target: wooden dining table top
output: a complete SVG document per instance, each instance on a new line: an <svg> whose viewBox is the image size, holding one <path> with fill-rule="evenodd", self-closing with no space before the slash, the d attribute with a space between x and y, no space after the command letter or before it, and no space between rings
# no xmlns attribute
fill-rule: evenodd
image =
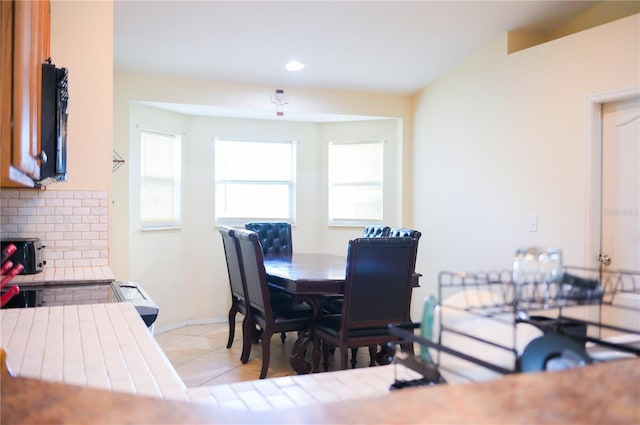
<svg viewBox="0 0 640 425"><path fill-rule="evenodd" d="M290 257L266 257L264 261L265 269L270 285L294 294L338 294L343 293L343 288L346 277L346 256L317 253L295 253Z"/></svg>
<svg viewBox="0 0 640 425"><path fill-rule="evenodd" d="M293 294L305 295L342 294L344 290L344 285L346 278L346 256L320 253L295 253L290 257L265 257L264 263L269 285ZM418 287L421 273L414 273L413 280L413 286Z"/></svg>

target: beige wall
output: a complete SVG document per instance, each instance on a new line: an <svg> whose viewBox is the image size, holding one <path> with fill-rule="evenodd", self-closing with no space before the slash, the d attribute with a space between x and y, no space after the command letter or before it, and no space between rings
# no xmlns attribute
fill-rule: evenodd
<svg viewBox="0 0 640 425"><path fill-rule="evenodd" d="M118 278L131 280L131 259L129 255L129 212L131 160L128 156L130 133L129 104L138 101L196 104L236 111L263 113L267 111L274 114L274 105L269 101L275 87L169 77L116 70L114 77L114 149L125 156L126 164L114 173L114 212L112 216L112 238L113 242L112 267ZM394 139L400 141L398 167L402 174L396 182L396 193L410 194L412 185L411 159L412 109L412 99L407 96L374 94L332 90L322 90L285 87L289 100L285 114L331 114L397 118L399 123ZM394 213L393 221L398 221L410 227L412 218L411 196L403 196L403 202Z"/></svg>
<svg viewBox="0 0 640 425"><path fill-rule="evenodd" d="M69 71L69 104L70 112L68 128L69 151L68 156L68 182L50 185L46 190L66 190L87 189L111 192L112 185L113 97L113 3L109 1L80 2L53 0L51 4L51 58L58 67L66 67Z"/></svg>
<svg viewBox="0 0 640 425"><path fill-rule="evenodd" d="M3 210L2 224L2 236L40 237L48 247L47 258L50 266L59 267L96 265L109 265L110 230L110 209L112 189L111 156L113 128L113 4L109 2L75 2L52 0L51 5L51 59L56 66L67 68L69 73L69 103L70 113L68 125L68 182L49 184L44 192L31 189L2 190L2 198L13 198L12 204L30 206L22 211ZM75 216L71 224L56 216L58 209L62 210L62 214ZM44 199L48 199L48 205L44 208Z"/></svg>
<svg viewBox="0 0 640 425"><path fill-rule="evenodd" d="M69 75L68 171L68 182L49 184L44 191L29 189L2 189L2 199L10 199L14 208L3 209L1 234L5 237L40 237L47 246L47 259L50 267L102 266L109 264L110 230L110 209L112 189L111 157L113 133L113 2L76 2L53 0L51 4L51 57L54 65L68 69Z"/></svg>
<svg viewBox="0 0 640 425"><path fill-rule="evenodd" d="M408 97L305 89L287 90L292 101L287 111L365 115L402 118L402 159L413 160L413 167L405 166L399 192L403 194L402 224L413 225L423 232L417 270L423 273L422 288L416 291L413 305L421 305L423 297L434 291L439 269L467 270L509 266L514 248L534 244L560 246L568 263L585 263L582 247L585 243L586 161L585 97L595 93L639 86L639 15L626 18L507 56L505 33L414 97L415 115ZM111 223L111 264L119 279L131 279L129 256L129 161L111 177L111 147L128 154L130 100L195 103L245 109L273 109L268 99L273 87L188 80L113 72L113 3L52 1L52 56L55 63L70 69L71 117L69 127L69 182L50 186L50 190L107 190L115 202ZM164 244L148 256L161 260L171 253L171 244ZM539 216L539 232L528 232L528 217L533 213ZM183 274L174 270L177 295ZM207 318L213 315L202 310L192 317Z"/></svg>
<svg viewBox="0 0 640 425"><path fill-rule="evenodd" d="M214 225L214 169L213 140L217 137L237 137L243 139L295 140L297 144L297 202L296 221L293 227L294 248L296 252L328 252L345 255L348 240L361 235L362 227L328 227L327 219L326 162L326 141L385 139L385 168L387 201L392 205L385 210L385 223L401 225L400 209L395 206L402 197L396 190L402 183L402 166L398 167L402 153L398 119L370 120L359 122L324 123L190 116L133 103L127 107L128 143L119 150L128 162L114 174L115 194L114 221L128 222L127 228L118 226L114 231L127 243L118 245L112 266L118 278L140 282L161 309L157 324L159 330L179 323L226 319L230 302L225 259L220 237ZM142 128L183 135L183 174L182 225L180 229L159 231L141 231L139 221L139 133ZM118 262L119 257L126 258L127 265ZM127 191L128 198L119 196Z"/></svg>
<svg viewBox="0 0 640 425"><path fill-rule="evenodd" d="M506 34L499 37L416 96L414 182L415 224L423 233L417 267L424 274L423 287L415 292L413 316L418 318L425 296L436 291L437 273L442 270L465 271L510 268L514 250L519 247L535 245L560 247L564 252L565 263L572 265L595 264L585 254L588 201L592 188L587 185L587 157L591 141L587 139L587 98L596 93L640 87L640 14L508 55ZM538 215L538 232L528 232L529 215Z"/></svg>

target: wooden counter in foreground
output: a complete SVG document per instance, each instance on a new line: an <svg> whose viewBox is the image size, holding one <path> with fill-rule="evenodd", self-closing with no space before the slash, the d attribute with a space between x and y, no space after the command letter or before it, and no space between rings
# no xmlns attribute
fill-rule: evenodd
<svg viewBox="0 0 640 425"><path fill-rule="evenodd" d="M285 409L273 412L258 413L220 408L200 404L165 400L22 378L3 377L0 421L3 425L16 424L77 423L95 424L148 423L158 424L233 423L254 423L303 424L326 423L426 424L430 423L519 424L640 424L640 359L629 359L564 371L512 375L491 382L414 388L392 391L388 395L349 402L329 403L307 408Z"/></svg>

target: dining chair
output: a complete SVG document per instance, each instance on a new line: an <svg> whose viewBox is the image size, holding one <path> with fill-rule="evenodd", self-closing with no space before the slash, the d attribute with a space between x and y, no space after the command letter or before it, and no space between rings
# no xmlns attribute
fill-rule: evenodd
<svg viewBox="0 0 640 425"><path fill-rule="evenodd" d="M388 237L391 229L389 226L377 225L369 225L364 228L363 233L363 237L368 237L372 238L379 237Z"/></svg>
<svg viewBox="0 0 640 425"><path fill-rule="evenodd" d="M242 270L239 252L235 239L235 230L230 227L223 226L219 228L222 239L226 260L231 293L231 305L228 316L229 328L229 334L226 349L231 348L235 334L235 318L238 312L244 315L243 323L243 346L240 359L243 364L247 362L250 354L251 344L254 331L251 326L251 334L246 334L244 330L250 326L244 322L250 321L247 304L245 286L242 274Z"/></svg>
<svg viewBox="0 0 640 425"><path fill-rule="evenodd" d="M245 229L256 232L259 238L264 257L292 257L292 237L291 224L286 222L250 222L245 224ZM291 296L284 292L270 287L271 297L272 302L291 302ZM280 334L283 344L287 338L284 332Z"/></svg>
<svg viewBox="0 0 640 425"><path fill-rule="evenodd" d="M267 280L264 264L264 256L257 232L239 229L235 231L234 236L239 248L242 265L244 272L244 276L247 298L249 305L251 320L243 323L245 333L249 331L253 324L259 326L262 330L261 344L262 348L262 366L259 378L264 379L269 368L271 336L275 333L279 333L295 331L304 331L309 328L312 316L312 309L307 303L294 301L286 302L272 302Z"/></svg>
<svg viewBox="0 0 640 425"><path fill-rule="evenodd" d="M265 257L276 256L292 256L292 237L291 224L286 222L250 222L245 224L245 229L253 231L258 234L262 249Z"/></svg>
<svg viewBox="0 0 640 425"><path fill-rule="evenodd" d="M330 295L324 295L319 297L318 303L325 314L335 314L341 311L343 299L343 294L332 294ZM379 225L367 225L363 231L363 237L368 238L375 238L388 237L391 229L389 226ZM354 356L355 358L355 351Z"/></svg>
<svg viewBox="0 0 640 425"><path fill-rule="evenodd" d="M363 232L363 237L410 237L418 241L421 236L421 232L417 230L405 228L398 228L386 226L372 226L366 226ZM320 297L319 304L322 310L327 314L334 314L339 313L342 307L343 295L328 295ZM377 362L379 364L388 364L386 346L381 346L380 351L376 353L377 349L374 345L373 347L368 347L371 354L371 363ZM357 348L352 349L352 358L356 358Z"/></svg>
<svg viewBox="0 0 640 425"><path fill-rule="evenodd" d="M388 237L410 237L414 239L418 242L421 236L421 232L415 229L391 227L389 233ZM389 357L389 351L387 345L381 345L379 351L375 350L370 347L370 353L377 351L375 354L375 362L381 365L390 363ZM374 361L372 357L372 362Z"/></svg>
<svg viewBox="0 0 640 425"><path fill-rule="evenodd" d="M421 236L421 232L417 230L405 228L399 228L391 227L389 233L389 237L410 237L419 240Z"/></svg>
<svg viewBox="0 0 640 425"><path fill-rule="evenodd" d="M322 316L316 319L312 327L313 347L313 371L319 371L320 348L321 344L325 372L328 368L328 353L331 347L340 349L340 364L342 369L347 369L348 350L363 346L372 347L398 339L389 333L388 324L410 324L410 297L412 289L412 278L415 268L417 249L417 240L407 237L397 238L359 238L349 241L344 297L341 313ZM350 364L355 367L354 358Z"/></svg>

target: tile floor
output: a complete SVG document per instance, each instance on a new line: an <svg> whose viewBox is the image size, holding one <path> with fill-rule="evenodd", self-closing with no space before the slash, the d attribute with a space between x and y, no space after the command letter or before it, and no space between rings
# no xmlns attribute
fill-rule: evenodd
<svg viewBox="0 0 640 425"><path fill-rule="evenodd" d="M388 394L395 378L406 380L416 379L422 376L406 368L394 365L369 367L368 349L359 350L356 370L338 371L338 356L334 355L330 360L330 373L296 375L290 368L288 356L296 337L295 333L289 333L283 345L279 335L274 335L271 344L271 360L267 379L259 380L261 348L260 344L253 344L249 362L243 366L240 362L241 344L238 339L241 329L236 329L236 339L231 349L226 348L228 324L186 326L156 335L159 344L187 387L186 394L192 402L254 412L287 409L305 406L347 401L384 395Z"/></svg>
<svg viewBox="0 0 640 425"><path fill-rule="evenodd" d="M243 365L239 360L242 348L240 323L237 323L234 343L230 349L226 348L228 333L228 324L223 323L184 326L176 329L156 334L155 338L188 388L257 380L262 366L260 344L253 344L248 363ZM267 378L272 378L296 375L289 365L289 354L297 336L293 333L288 333L284 345L280 339L280 335L274 335L271 342L271 358ZM369 361L368 349L359 349L357 368L368 367ZM339 357L335 355L330 358L329 371L339 369Z"/></svg>

